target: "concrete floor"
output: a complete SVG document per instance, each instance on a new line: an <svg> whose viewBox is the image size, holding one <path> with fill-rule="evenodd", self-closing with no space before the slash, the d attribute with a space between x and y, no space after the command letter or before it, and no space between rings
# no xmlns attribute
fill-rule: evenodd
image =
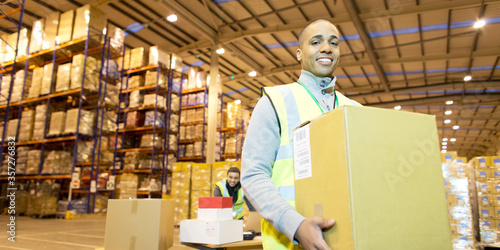
<svg viewBox="0 0 500 250"><path fill-rule="evenodd" d="M37 250L47 249L54 250L65 250L69 249L76 250L88 250L103 249L104 245L105 226L106 222L105 217L100 218L67 220L61 219L36 219L24 216L20 216L16 217L16 242L11 242L6 238L10 236L6 231L9 220L8 216L4 215L0 215L0 225L2 225L0 244L0 249L11 250L26 250L30 249Z"/></svg>

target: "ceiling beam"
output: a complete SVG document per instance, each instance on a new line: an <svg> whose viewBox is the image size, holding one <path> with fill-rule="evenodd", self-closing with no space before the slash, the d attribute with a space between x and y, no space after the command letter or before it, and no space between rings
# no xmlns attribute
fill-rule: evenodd
<svg viewBox="0 0 500 250"><path fill-rule="evenodd" d="M377 12L372 11L359 14L359 18L364 21L389 17L393 17L430 11L441 10L445 10L455 8L461 8L481 5L483 0L455 0L451 1L434 1L429 3L412 6L396 6L396 8ZM265 34L281 32L289 32L295 30L299 30L309 24L309 21L301 21L285 25L278 25L255 29L226 32L222 32L219 36L219 42L223 43L223 44L247 37ZM188 50L195 49L209 48L211 45L209 39L204 39L181 47L176 53L180 53ZM343 24L351 22L349 15L340 15L328 19L335 24ZM484 0L485 3L495 2L499 0ZM171 0L161 0L164 1L173 1Z"/></svg>
<svg viewBox="0 0 500 250"><path fill-rule="evenodd" d="M386 92L390 92L387 78L383 69L374 50L374 47L363 22L359 16L358 8L355 5L354 1L350 0L343 0L344 5L351 19L353 24L359 35L361 41L366 49L366 51L372 65L373 66L381 84Z"/></svg>
<svg viewBox="0 0 500 250"><path fill-rule="evenodd" d="M403 100L390 101L386 102L372 103L364 104L367 106L379 107L384 108L392 108L396 105L407 106L429 106L433 104L443 104L447 101L450 100L454 101L454 105L467 105L476 104L483 105L481 104L496 105L500 105L500 94L487 94L483 95L469 94L454 94L452 95L448 95L432 97L419 98L415 99Z"/></svg>

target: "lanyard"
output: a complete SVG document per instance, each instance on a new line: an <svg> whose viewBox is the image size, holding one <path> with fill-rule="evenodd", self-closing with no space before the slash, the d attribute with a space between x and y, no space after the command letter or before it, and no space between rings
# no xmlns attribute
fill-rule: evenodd
<svg viewBox="0 0 500 250"><path fill-rule="evenodd" d="M326 113L325 112L321 106L319 104L317 100L307 87L299 80L296 81L308 92L308 93L315 102L322 112L322 113ZM335 89L334 90L334 109L339 106L338 105L337 97Z"/></svg>

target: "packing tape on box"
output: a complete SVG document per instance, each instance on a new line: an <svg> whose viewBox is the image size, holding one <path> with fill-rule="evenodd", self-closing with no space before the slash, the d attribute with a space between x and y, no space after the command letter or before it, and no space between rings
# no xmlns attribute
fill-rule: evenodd
<svg viewBox="0 0 500 250"><path fill-rule="evenodd" d="M314 214L315 216L324 217L323 214L324 214L323 209L323 204L319 203L318 204L314 204Z"/></svg>
<svg viewBox="0 0 500 250"><path fill-rule="evenodd" d="M131 214L135 214L133 215L137 214L138 206L138 200L132 200L131 213Z"/></svg>
<svg viewBox="0 0 500 250"><path fill-rule="evenodd" d="M131 236L129 250L135 250L136 240L136 236ZM137 204L136 202L135 204Z"/></svg>

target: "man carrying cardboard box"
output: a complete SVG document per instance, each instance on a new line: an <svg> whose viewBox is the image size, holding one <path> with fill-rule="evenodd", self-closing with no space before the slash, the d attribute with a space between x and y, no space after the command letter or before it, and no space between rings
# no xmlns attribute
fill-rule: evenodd
<svg viewBox="0 0 500 250"><path fill-rule="evenodd" d="M253 112L243 149L242 160L242 185L247 197L264 219L261 224L262 230L262 238L264 249L298 249L297 241L306 249L329 249L322 237L321 231L331 228L335 223L333 219L326 219L319 217L305 218L295 210L294 172L293 165L292 136L293 129L302 123L340 106L360 104L342 95L334 90L336 79L333 73L337 66L340 58L339 46L340 36L336 27L329 20L319 19L306 26L299 35L299 48L297 52L297 60L301 63L302 71L299 80L295 83L273 87L262 88L263 95Z"/></svg>

